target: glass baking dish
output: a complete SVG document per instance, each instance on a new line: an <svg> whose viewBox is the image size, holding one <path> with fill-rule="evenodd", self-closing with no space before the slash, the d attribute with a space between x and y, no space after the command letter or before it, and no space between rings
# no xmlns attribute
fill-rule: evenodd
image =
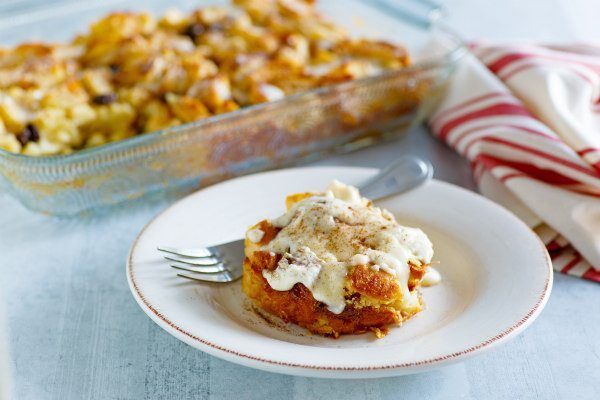
<svg viewBox="0 0 600 400"><path fill-rule="evenodd" d="M382 0L322 0L317 4L327 16L348 29L352 36L381 39L405 45L414 60L412 66L371 77L320 88L289 96L281 100L252 106L228 113L62 156L35 157L13 154L0 149L0 184L28 208L52 215L76 214L159 192L176 196L223 179L309 160L314 160L335 152L345 152L400 136L422 121L444 93L449 76L466 49L459 38L438 24L404 14ZM0 45L12 45L26 41L65 41L87 28L89 23L108 12L116 10L148 10L158 15L173 6L186 11L202 5L225 2L219 1L93 1L55 0L44 2L20 1L0 6Z"/></svg>

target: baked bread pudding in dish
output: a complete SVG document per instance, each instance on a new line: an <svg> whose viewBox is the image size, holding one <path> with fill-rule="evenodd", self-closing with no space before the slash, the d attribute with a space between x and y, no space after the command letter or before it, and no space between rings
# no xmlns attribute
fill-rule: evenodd
<svg viewBox="0 0 600 400"><path fill-rule="evenodd" d="M301 193L288 196L286 200L287 212L276 219L264 220L249 228L245 241L245 257L242 282L244 292L259 307L286 321L295 323L314 333L337 337L342 334L355 334L372 330L377 337L384 337L390 325L399 325L424 309L419 289L430 266L433 253L432 243L420 229L401 226L389 212L373 205L371 201L360 196L359 189L334 181L325 193ZM435 283L436 276L430 273L426 283Z"/></svg>
<svg viewBox="0 0 600 400"><path fill-rule="evenodd" d="M93 23L87 31L65 44L27 43L11 48L0 48L0 149L33 156L67 154L80 149L92 147L234 111L242 107L281 99L293 93L374 75L409 65L409 58L405 48L380 41L353 38L318 12L312 0L233 0L231 6L207 6L185 14L172 10L157 18L147 13L120 12L111 14Z"/></svg>

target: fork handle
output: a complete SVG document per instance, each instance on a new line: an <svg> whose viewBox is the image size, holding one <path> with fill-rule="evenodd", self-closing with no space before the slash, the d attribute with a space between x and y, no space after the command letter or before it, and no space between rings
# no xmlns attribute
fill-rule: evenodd
<svg viewBox="0 0 600 400"><path fill-rule="evenodd" d="M396 161L384 168L375 176L371 178L358 187L362 196L375 200L407 191L417 187L431 179L433 175L433 166L427 161L415 156L402 156Z"/></svg>

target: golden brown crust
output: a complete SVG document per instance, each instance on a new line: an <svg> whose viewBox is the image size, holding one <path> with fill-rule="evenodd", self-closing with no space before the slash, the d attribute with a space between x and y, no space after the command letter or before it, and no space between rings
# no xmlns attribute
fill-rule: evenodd
<svg viewBox="0 0 600 400"><path fill-rule="evenodd" d="M66 153L123 139L142 133L168 128L258 103L277 100L287 95L337 82L365 77L384 69L395 69L407 65L409 60L403 47L377 41L350 39L347 33L324 18L312 3L300 0L233 0L238 9L211 5L185 14L172 10L157 19L148 13L114 12L92 23L87 32L64 44L28 43L0 51L0 149L34 156ZM315 65L331 69L316 73Z"/></svg>
<svg viewBox="0 0 600 400"><path fill-rule="evenodd" d="M312 196L316 194L312 192L301 192L303 193L298 193L287 196L285 201L286 203L286 207L288 210L291 209L294 204Z"/></svg>
<svg viewBox="0 0 600 400"><path fill-rule="evenodd" d="M409 290L412 290L420 285L420 283L429 265L412 262L409 263L410 269L410 275L408 283Z"/></svg>
<svg viewBox="0 0 600 400"><path fill-rule="evenodd" d="M399 284L393 276L381 270L377 271L372 270L369 266L364 265L360 265L351 269L348 275L348 279L350 283L355 291L368 296L372 298L387 301L393 300L401 296Z"/></svg>
<svg viewBox="0 0 600 400"><path fill-rule="evenodd" d="M279 291L272 289L263 275L263 270L271 271L276 269L283 255L263 251L261 247L266 245L275 238L281 229L275 227L267 220L263 220L249 229L257 228L265 232L259 244L246 240L245 257L242 283L244 291L256 305L288 322L296 323L312 332L337 337L342 334L355 334L372 331L379 337L385 336L388 325L398 325L410 318L421 310L421 304L410 307L403 306L400 285L396 278L383 270L366 265L359 265L351 268L348 272L345 289L346 295L346 307L342 313L334 314L327 309L326 305L314 299L310 290L298 282L290 291ZM408 284L410 291L416 290L428 266L410 262L410 273ZM286 198L286 205L289 210L295 203L316 194L311 192L292 194ZM338 221L339 226L345 225Z"/></svg>
<svg viewBox="0 0 600 400"><path fill-rule="evenodd" d="M262 238L258 244L262 246L267 244L276 237L276 236L281 229L274 226L267 220L264 220L259 222L256 226L256 228L260 229L264 234Z"/></svg>
<svg viewBox="0 0 600 400"><path fill-rule="evenodd" d="M314 333L337 337L342 334L356 334L368 331L374 331L379 337L387 332L387 325L399 325L403 319L401 313L391 306L371 307L371 306L359 308L349 304L341 314L335 314L329 311L324 304L314 299L311 292L304 285L297 283L290 291L277 291L271 288L262 274L263 265L247 258L244 262L244 272L242 280L242 286L244 291L253 301L259 307L277 316L287 322L291 322L299 325ZM260 255L260 259L265 260L264 255ZM273 265L273 259L268 264Z"/></svg>
<svg viewBox="0 0 600 400"><path fill-rule="evenodd" d="M262 270L272 271L276 269L278 263L282 256L281 255L268 252L264 251L255 251L252 257L253 261L251 262L246 256L246 259L250 262L249 266L250 265L256 273L262 274Z"/></svg>

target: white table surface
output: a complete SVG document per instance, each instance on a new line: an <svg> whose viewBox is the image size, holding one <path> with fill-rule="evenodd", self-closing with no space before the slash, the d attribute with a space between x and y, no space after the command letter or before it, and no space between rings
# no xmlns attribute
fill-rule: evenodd
<svg viewBox="0 0 600 400"><path fill-rule="evenodd" d="M391 399L408 398L433 399L600 399L600 285L557 274L553 291L546 309L531 327L511 342L473 359L434 371L410 376L372 380L337 381L291 377L254 370L217 359L185 345L163 331L146 317L132 298L127 285L124 266L128 248L141 227L168 204L158 201L149 204L117 207L107 215L75 219L55 219L29 212L6 195L0 194L0 286L7 313L16 399L185 399L190 398L213 399L308 399ZM467 37L497 39L575 40L582 41L600 38L599 1L483 1L449 0L450 22ZM474 185L467 164L447 148L430 137L423 127L398 141L315 163L323 165L383 166L400 154L411 152L430 158L436 169L436 177L474 190Z"/></svg>

